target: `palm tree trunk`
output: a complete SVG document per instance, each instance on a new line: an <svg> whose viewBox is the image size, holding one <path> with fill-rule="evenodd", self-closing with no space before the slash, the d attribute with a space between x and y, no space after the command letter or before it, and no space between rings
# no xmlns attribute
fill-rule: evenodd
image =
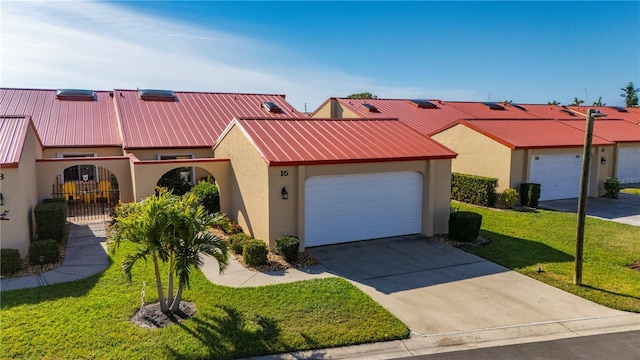
<svg viewBox="0 0 640 360"><path fill-rule="evenodd" d="M160 271L159 269L157 256L155 251L153 251L152 256L154 264L154 269L156 280L156 285L157 289L160 308L162 312L167 312L169 309L166 301L164 295L161 279Z"/></svg>
<svg viewBox="0 0 640 360"><path fill-rule="evenodd" d="M167 304L172 304L173 302L173 284L174 262L174 258L173 253L171 253L169 258L168 275L168 285L167 300Z"/></svg>
<svg viewBox="0 0 640 360"><path fill-rule="evenodd" d="M183 285L179 283L178 288L175 298L172 303L170 309L172 312L176 312L179 308L179 305L181 301L181 297L183 288Z"/></svg>

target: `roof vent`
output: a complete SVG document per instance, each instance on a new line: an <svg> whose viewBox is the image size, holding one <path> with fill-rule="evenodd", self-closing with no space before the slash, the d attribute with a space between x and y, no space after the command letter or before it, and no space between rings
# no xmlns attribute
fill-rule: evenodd
<svg viewBox="0 0 640 360"><path fill-rule="evenodd" d="M412 99L414 100L410 100L411 104L419 108L426 109L437 109L438 107L433 103L427 100L419 99Z"/></svg>
<svg viewBox="0 0 640 360"><path fill-rule="evenodd" d="M268 101L262 103L262 107L272 113L278 113L282 111L282 109L274 102Z"/></svg>
<svg viewBox="0 0 640 360"><path fill-rule="evenodd" d="M511 103L509 104L513 107L515 107L519 109L525 111L529 111L526 108L521 105L515 103Z"/></svg>
<svg viewBox="0 0 640 360"><path fill-rule="evenodd" d="M147 101L176 101L176 96L172 90L147 89L139 89L138 91L141 99Z"/></svg>
<svg viewBox="0 0 640 360"><path fill-rule="evenodd" d="M368 109L369 112L378 112L378 109L373 105L365 102L361 105Z"/></svg>
<svg viewBox="0 0 640 360"><path fill-rule="evenodd" d="M488 107L492 110L504 110L506 109L502 106L496 103L492 102L483 102L482 104Z"/></svg>
<svg viewBox="0 0 640 360"><path fill-rule="evenodd" d="M58 89L56 92L56 98L60 100L65 100L86 101L91 101L95 100L95 94L93 90L77 89Z"/></svg>
<svg viewBox="0 0 640 360"><path fill-rule="evenodd" d="M623 113L627 113L629 111L626 108L617 106L610 106L608 107L618 111L619 112Z"/></svg>

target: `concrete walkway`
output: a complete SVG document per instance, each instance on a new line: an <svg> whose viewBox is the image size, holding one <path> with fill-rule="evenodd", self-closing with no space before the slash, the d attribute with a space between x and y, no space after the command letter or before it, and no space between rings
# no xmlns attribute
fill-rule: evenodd
<svg viewBox="0 0 640 360"><path fill-rule="evenodd" d="M21 289L67 282L85 278L106 270L109 264L109 259L106 250L106 238L105 223L101 220L100 222L80 224L70 223L69 233L63 265L53 270L45 272L41 274L22 277L4 279L0 279L0 291Z"/></svg>
<svg viewBox="0 0 640 360"><path fill-rule="evenodd" d="M232 257L229 266L222 276L213 257L203 256L204 264L202 270L208 281L230 287L253 287L342 275L410 326L411 339L258 357L254 359L388 359L495 346L640 330L640 315L610 310L503 268L497 271L494 268L499 266L486 261L474 262L465 261L465 253L436 242L425 242L431 245L418 253L410 249L401 250L416 253L423 257L430 252L434 257L453 256L463 260L462 264L438 264L430 262L432 268L421 270L413 275L410 273L386 274L386 276L363 277L361 271L342 273L335 265L347 261L347 268L354 269L354 264L346 260L328 261L332 255L329 247L313 249L315 257L337 268L329 268L326 265L264 273L246 269ZM105 223L71 225L64 265L56 269L37 276L1 280L1 290L21 289L82 279L105 270L110 262L105 249ZM502 306L506 308L518 307L522 291L535 304L542 298L549 309L534 305L535 317L526 318L532 313L521 306L525 321L516 320L499 324L494 320L512 317L498 314L483 314L483 306L470 308L481 315L467 321L459 300L470 303L481 302L483 297L498 304L488 311L494 311ZM554 296L559 298L574 297L583 309L585 316L554 316L565 311L574 313L565 303L554 303ZM486 267L495 267L488 273L464 274L461 279L442 280L443 277L460 276L480 264ZM370 247L375 254L375 245L385 242L385 239L338 246ZM490 298L495 295L486 290L494 288L507 295L496 299L497 302ZM545 289L544 294L551 294L539 298L530 287ZM470 292L481 298L467 299L458 294ZM419 309L428 309L429 319L418 316ZM370 273L387 267L369 266ZM395 243L384 251L401 248ZM423 321L429 330L427 331L419 326ZM487 319L483 326L478 319ZM456 295L449 302L446 297Z"/></svg>

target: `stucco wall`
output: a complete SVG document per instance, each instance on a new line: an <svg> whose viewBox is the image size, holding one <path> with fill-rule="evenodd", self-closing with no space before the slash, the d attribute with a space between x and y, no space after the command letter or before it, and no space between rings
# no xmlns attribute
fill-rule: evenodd
<svg viewBox="0 0 640 360"><path fill-rule="evenodd" d="M226 135L217 145L214 151L216 158L230 158L230 208L226 213L243 228L244 232L254 237L268 242L270 241L269 220L270 214L269 210L268 177L268 167L266 162L238 127L233 126Z"/></svg>
<svg viewBox="0 0 640 360"><path fill-rule="evenodd" d="M0 173L4 174L4 179L0 181L0 190L4 197L4 206L0 207L0 212L9 209L8 220L0 220L0 247L18 249L23 257L27 255L31 240L35 234L35 229L33 213L33 209L38 202L37 187L36 158L41 156L40 146L33 131L29 128L26 137L18 168L1 168Z"/></svg>
<svg viewBox="0 0 640 360"><path fill-rule="evenodd" d="M123 156L123 151L122 147L100 147L64 148L59 148L55 147L53 148L48 148L43 150L43 158L57 158L59 153L69 154L76 153L96 153L98 157Z"/></svg>
<svg viewBox="0 0 640 360"><path fill-rule="evenodd" d="M335 100L331 100L325 104L323 106L316 110L315 115L314 113L313 118L333 118L332 113L332 108L336 106L335 105L336 101Z"/></svg>
<svg viewBox="0 0 640 360"><path fill-rule="evenodd" d="M511 156L512 150L506 146L461 124L459 124L440 133L433 135L432 138L447 147L458 153L457 158L452 161L452 172L477 175L481 176L498 178L498 186L497 191L502 191L508 187L513 186L511 164L512 161Z"/></svg>
<svg viewBox="0 0 640 360"><path fill-rule="evenodd" d="M357 114L347 108L343 107L337 100L331 100L319 109L317 111L313 116L313 118L360 118Z"/></svg>

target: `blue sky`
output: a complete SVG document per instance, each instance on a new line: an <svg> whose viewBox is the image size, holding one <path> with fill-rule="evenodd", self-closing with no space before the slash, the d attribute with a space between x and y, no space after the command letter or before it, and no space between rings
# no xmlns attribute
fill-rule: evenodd
<svg viewBox="0 0 640 360"><path fill-rule="evenodd" d="M623 105L619 89L631 81L640 87L640 2L312 2L124 1L112 2L90 1L3 1L0 5L1 34L0 85L4 87L59 88L65 87L103 89L122 88L160 88L199 91L280 93L300 110L312 110L329 97L368 91L385 98L424 98L450 100L493 101L513 100L518 103L545 103L553 99L567 105L576 96L590 104L601 96L607 105Z"/></svg>

